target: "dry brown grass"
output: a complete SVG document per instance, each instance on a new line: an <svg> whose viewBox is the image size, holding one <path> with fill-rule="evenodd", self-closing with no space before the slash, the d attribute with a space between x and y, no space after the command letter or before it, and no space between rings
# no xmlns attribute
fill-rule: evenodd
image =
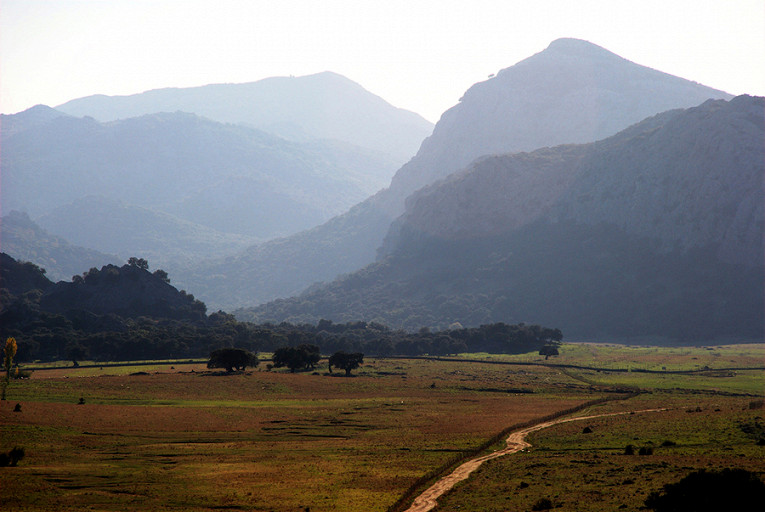
<svg viewBox="0 0 765 512"><path fill-rule="evenodd" d="M385 510L416 479L455 456L461 450L469 450L510 424L527 421L593 398L575 381L555 370L519 371L476 364L371 360L355 378L259 371L229 376L204 374L198 369L137 375L77 377L67 374L45 379L40 371L34 380L11 385L8 401L0 406L2 446L22 445L28 456L14 471L0 471L4 505L27 510L81 509L110 510L209 510L217 508L256 510ZM11 412L16 402L22 402L22 413ZM535 393L517 394L506 391L521 389ZM86 404L76 405L81 396Z"/></svg>

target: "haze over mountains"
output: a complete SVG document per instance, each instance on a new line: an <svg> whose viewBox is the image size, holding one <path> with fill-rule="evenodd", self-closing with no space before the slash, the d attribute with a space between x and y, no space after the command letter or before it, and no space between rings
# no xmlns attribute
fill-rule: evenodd
<svg viewBox="0 0 765 512"><path fill-rule="evenodd" d="M461 169L477 158L489 154L525 151L565 143L593 141L613 134L652 115L673 108L695 106L710 98L731 98L728 94L632 63L596 45L576 39L561 39L555 41L545 50L498 73L495 77L471 87L456 106L446 112L413 159L399 169L388 188L322 225L290 237L261 244L218 264L200 266L188 275L179 275L178 279L215 307L245 306L295 294L318 281L328 281L341 274L353 271L373 262L392 221L403 212L405 199L417 189Z"/></svg>
<svg viewBox="0 0 765 512"><path fill-rule="evenodd" d="M470 88L456 106L446 112L414 156L395 173L387 189L354 193L375 176L381 153L342 142L315 139L317 127L293 129L289 115L271 125L293 139L287 140L252 127L226 124L189 113L154 113L112 121L71 117L43 107L3 118L3 212L14 200L47 230L80 245L126 256L147 257L169 271L174 284L193 293L213 309L263 305L238 312L238 317L258 321L372 320L408 329L501 322L527 322L562 328L568 337L640 339L751 339L763 335L763 256L764 99L738 97L631 63L589 42L563 38L533 56ZM219 115L234 115L214 95L201 102L201 94L249 88L212 86L187 90L164 90L123 98L93 97L66 104L117 119L143 108L175 108L169 97L186 104L219 104ZM309 80L279 79L268 87L289 90L311 83L348 85L334 74L320 74ZM288 235L244 247L282 232ZM345 213L331 217L333 207Z"/></svg>
<svg viewBox="0 0 765 512"><path fill-rule="evenodd" d="M711 99L698 107L659 114L600 142L540 149L535 152L483 157L466 169L415 193L407 202L407 209L388 234L380 262L295 298L271 303L238 316L256 321L294 321L364 319L410 329L420 325L447 325L456 321L470 325L499 321L522 321L557 326L570 336L698 340L730 338L762 339L763 311L765 190L765 99L742 96L729 101Z"/></svg>
<svg viewBox="0 0 765 512"><path fill-rule="evenodd" d="M122 260L116 256L74 245L60 236L52 235L33 222L27 214L15 211L0 219L0 246L5 253L13 254L15 258L22 261L33 262L46 270L46 277L53 281L68 280L90 268L102 266L106 264L119 264ZM0 283L5 288L5 283Z"/></svg>
<svg viewBox="0 0 765 512"><path fill-rule="evenodd" d="M353 137L377 129L383 137L386 130L415 144L429 132L431 125L412 113L395 108L352 82L332 73L303 78L279 80L264 90L262 84L226 85L203 88L190 95L187 90L166 90L160 96L167 99L176 94L174 107L189 106L182 102L192 96L200 105L241 106L230 111L250 123L274 115L305 132L301 140L289 140L248 126L225 124L185 112L159 112L102 123L90 117L78 118L41 105L15 115L2 116L2 215L15 210L27 212L41 227L76 244L125 257L139 254L171 269L200 259L232 254L256 242L310 228L345 210L385 186L404 157L354 145L347 140L312 138L318 136L345 136L332 125L349 126L350 121L331 108L343 95L348 98L347 108L356 108ZM315 100L301 120L297 106L312 96ZM98 100L109 105L111 99L103 97ZM87 106L87 98L75 104Z"/></svg>
<svg viewBox="0 0 765 512"><path fill-rule="evenodd" d="M236 84L216 84L199 87L159 89L128 96L91 96L70 101L57 107L62 112L80 117L90 116L101 121L109 121L162 112L190 112L223 123L243 124L293 140L331 139L343 141L390 155L399 167L416 152L420 143L432 130L432 124L415 113L394 107L381 98L370 93L354 82L336 73L324 72L300 77L274 77L250 83Z"/></svg>

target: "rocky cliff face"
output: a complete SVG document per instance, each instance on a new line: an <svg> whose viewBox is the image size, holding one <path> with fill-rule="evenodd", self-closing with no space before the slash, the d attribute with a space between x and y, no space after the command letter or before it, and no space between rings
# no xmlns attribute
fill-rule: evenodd
<svg viewBox="0 0 765 512"><path fill-rule="evenodd" d="M457 320L465 326L499 321L537 323L559 327L571 338L707 341L763 338L765 263L764 257L765 99L742 96L729 101L708 101L698 107L659 114L595 144L558 146L532 152L482 158L467 169L423 189L409 198L406 213L395 223L386 240L383 260L291 300L267 304L249 314L251 319L276 321L287 318L309 321L316 317L342 321L361 318L409 328L421 325L445 326Z"/></svg>
<svg viewBox="0 0 765 512"><path fill-rule="evenodd" d="M533 150L543 147L600 140L648 117L667 110L696 106L710 98L731 99L729 94L633 63L587 41L566 38L554 41L543 51L499 72L495 77L471 87L456 106L445 112L435 128L432 136L424 141L415 159L400 169L393 179L391 187L401 199L418 189L466 166L479 156Z"/></svg>
<svg viewBox="0 0 765 512"><path fill-rule="evenodd" d="M730 98L726 93L632 63L586 41L563 39L554 42L544 51L498 73L496 77L471 87L458 104L444 114L430 137L423 142L416 156L398 170L390 186L343 214L311 230L250 249L236 259L213 265L215 280L195 277L205 273L201 270L177 277L216 308L254 304L293 294L318 281L326 281L372 262L392 221L404 212L406 198L420 188L463 168L484 155L531 150L563 143L588 142L611 135L644 118L668 109L698 105L709 98ZM322 250L315 251L317 240Z"/></svg>
<svg viewBox="0 0 765 512"><path fill-rule="evenodd" d="M439 238L467 240L512 231L537 220L593 225L612 224L631 236L648 238L665 250L715 246L722 260L754 267L763 262L763 152L762 141L765 137L765 99L741 95L731 101L713 100L683 112L672 111L647 119L612 137L594 144L563 146L519 154L488 157L476 162L469 168L418 192L409 199L407 212L397 221L411 232ZM395 250L392 233L386 244L387 252Z"/></svg>

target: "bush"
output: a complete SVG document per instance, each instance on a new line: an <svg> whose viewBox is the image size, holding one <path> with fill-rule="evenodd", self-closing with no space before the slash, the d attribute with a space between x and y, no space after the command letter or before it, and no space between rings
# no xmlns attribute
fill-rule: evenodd
<svg viewBox="0 0 765 512"><path fill-rule="evenodd" d="M721 471L710 471L702 470L691 473L678 482L665 485L662 492L652 492L645 501L645 506L657 512L677 512L684 511L707 512L715 512L725 510L755 510L765 502L765 485L756 474L742 469L725 469Z"/></svg>
<svg viewBox="0 0 765 512"><path fill-rule="evenodd" d="M634 446L630 444L626 446L624 452L625 455L634 455Z"/></svg>
<svg viewBox="0 0 765 512"><path fill-rule="evenodd" d="M5 467L10 466L12 467L17 466L18 461L22 460L24 458L25 454L24 448L20 447L14 447L10 452L6 453L0 453L0 467Z"/></svg>
<svg viewBox="0 0 765 512"><path fill-rule="evenodd" d="M653 448L651 447L641 447L638 452L639 455L644 456L652 455L653 453Z"/></svg>
<svg viewBox="0 0 765 512"><path fill-rule="evenodd" d="M538 511L549 510L553 508L553 504L551 500L547 498L540 498L531 508L532 511Z"/></svg>

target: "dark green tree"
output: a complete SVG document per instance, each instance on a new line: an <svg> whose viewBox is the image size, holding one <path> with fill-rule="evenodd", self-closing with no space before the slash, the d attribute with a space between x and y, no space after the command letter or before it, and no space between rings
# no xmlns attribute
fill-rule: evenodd
<svg viewBox="0 0 765 512"><path fill-rule="evenodd" d="M128 259L128 264L131 266L135 266L141 269L146 270L148 271L149 267L148 261L142 258L132 257Z"/></svg>
<svg viewBox="0 0 765 512"><path fill-rule="evenodd" d="M287 366L293 373L299 369L306 369L313 368L315 364L320 358L319 347L315 345L307 345L306 344L296 347L281 347L275 351L272 358L274 367L278 368Z"/></svg>
<svg viewBox="0 0 765 512"><path fill-rule="evenodd" d="M539 355L544 355L546 361L551 356L555 356L559 355L559 351L557 345L551 344L547 344L542 346L539 351Z"/></svg>
<svg viewBox="0 0 765 512"><path fill-rule="evenodd" d="M223 348L211 352L207 367L210 368L224 368L229 373L235 370L242 371L248 366L254 367L258 365L259 361L257 355L243 349L233 348Z"/></svg>
<svg viewBox="0 0 765 512"><path fill-rule="evenodd" d="M329 359L329 371L332 372L332 366L345 370L346 376L350 376L352 370L358 368L363 362L364 353L348 353L340 351L332 355Z"/></svg>
<svg viewBox="0 0 765 512"><path fill-rule="evenodd" d="M66 357L73 362L73 366L78 366L78 361L87 358L89 355L89 351L87 347L78 342L72 342L70 341L65 348Z"/></svg>
<svg viewBox="0 0 765 512"><path fill-rule="evenodd" d="M166 271L161 269L158 269L153 272L154 277L155 276L156 276L162 280L167 283L170 283L170 279L167 272Z"/></svg>

